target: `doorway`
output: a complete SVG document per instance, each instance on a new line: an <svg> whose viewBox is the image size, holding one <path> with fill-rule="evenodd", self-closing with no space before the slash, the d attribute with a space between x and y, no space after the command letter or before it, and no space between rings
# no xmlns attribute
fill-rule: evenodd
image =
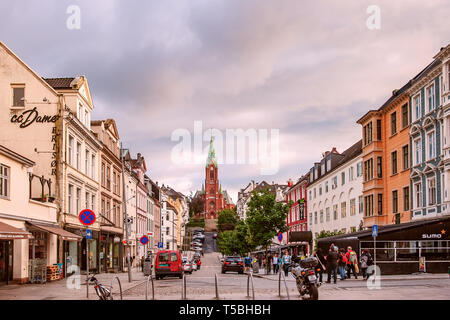
<svg viewBox="0 0 450 320"><path fill-rule="evenodd" d="M12 280L13 274L13 243L9 240L5 241L0 239L0 285L4 284L8 284Z"/></svg>

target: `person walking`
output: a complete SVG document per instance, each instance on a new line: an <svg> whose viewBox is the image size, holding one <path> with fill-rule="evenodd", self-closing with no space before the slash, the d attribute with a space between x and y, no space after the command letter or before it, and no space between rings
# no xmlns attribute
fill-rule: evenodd
<svg viewBox="0 0 450 320"><path fill-rule="evenodd" d="M201 261L200 256L197 261L197 270L200 270L201 265Z"/></svg>
<svg viewBox="0 0 450 320"><path fill-rule="evenodd" d="M333 277L334 283L335 285L337 282L337 265L338 255L333 245L331 245L328 253L326 259L327 263L326 268L328 270L328 274L327 283L331 283L331 277Z"/></svg>
<svg viewBox="0 0 450 320"><path fill-rule="evenodd" d="M291 262L292 257L289 254L287 249L286 248L285 253L282 258L283 267L285 274L285 276L288 276L289 269Z"/></svg>
<svg viewBox="0 0 450 320"><path fill-rule="evenodd" d="M351 277L351 276L352 271L356 279L357 279L357 275L356 270L358 261L357 259L357 255L355 251L353 251L351 246L350 245L347 249L346 257L347 259L347 276L349 280Z"/></svg>
<svg viewBox="0 0 450 320"><path fill-rule="evenodd" d="M273 259L272 258L273 270L274 274L277 274L279 269L278 260L279 260L278 255L279 254L275 253Z"/></svg>
<svg viewBox="0 0 450 320"><path fill-rule="evenodd" d="M344 280L346 279L346 275L347 259L345 251L341 248L339 251L338 260L338 267L340 276L340 280Z"/></svg>
<svg viewBox="0 0 450 320"><path fill-rule="evenodd" d="M244 260L245 267L245 271L248 272L250 271L251 262L251 258L250 258L249 254L247 254Z"/></svg>
<svg viewBox="0 0 450 320"><path fill-rule="evenodd" d="M323 252L321 248L320 248L315 252L313 252L313 256L318 259L318 265L316 269L316 277L318 277L319 281L319 282L323 282L323 273L326 269L325 265L326 263L326 261L324 257Z"/></svg>
<svg viewBox="0 0 450 320"><path fill-rule="evenodd" d="M373 259L371 255L367 249L364 249L362 254L360 258L360 260L362 275L363 279L366 280L370 277L369 276L367 273L367 270L369 266L373 264Z"/></svg>

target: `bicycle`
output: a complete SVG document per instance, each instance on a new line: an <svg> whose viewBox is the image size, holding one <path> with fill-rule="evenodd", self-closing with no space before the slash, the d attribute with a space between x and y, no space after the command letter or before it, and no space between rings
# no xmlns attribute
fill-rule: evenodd
<svg viewBox="0 0 450 320"><path fill-rule="evenodd" d="M99 300L113 300L112 291L112 287L109 287L109 288L103 285L98 282L97 278L95 278L95 274L91 277L90 276L89 281L94 283L95 286L94 286L96 293L99 298Z"/></svg>

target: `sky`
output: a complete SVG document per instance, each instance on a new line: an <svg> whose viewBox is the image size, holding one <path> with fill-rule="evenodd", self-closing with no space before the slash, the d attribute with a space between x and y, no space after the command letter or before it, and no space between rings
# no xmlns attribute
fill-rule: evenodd
<svg viewBox="0 0 450 320"><path fill-rule="evenodd" d="M87 77L94 103L93 119L115 118L121 140L134 156L139 152L146 158L149 177L187 195L201 188L205 173L205 164L188 158L181 162L174 151L179 142L170 139L175 132L194 132L194 122L201 121L205 139L202 143L204 162L212 128L225 135L226 129L261 130L279 130L279 146L273 149L279 157L278 171L270 174L261 174L261 163L252 163L248 157L243 163L219 163L219 175L222 185L236 202L238 191L252 180L285 184L289 178L295 181L321 159L322 153L335 147L340 153L361 139L361 127L355 122L370 109L378 109L394 90L401 87L427 65L440 48L450 44L450 0L413 0L405 1L363 0L345 1L253 0L115 0L44 0L2 0L0 4L0 40L42 77L69 77L83 75ZM372 21L374 11L367 11L372 4L379 8L379 28L369 28L366 20ZM70 6L79 6L79 28L68 28L75 21ZM191 135L191 148L196 143Z"/></svg>

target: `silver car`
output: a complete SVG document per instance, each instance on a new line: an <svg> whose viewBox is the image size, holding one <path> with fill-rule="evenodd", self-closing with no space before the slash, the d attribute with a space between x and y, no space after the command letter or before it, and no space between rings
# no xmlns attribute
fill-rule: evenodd
<svg viewBox="0 0 450 320"><path fill-rule="evenodd" d="M183 268L184 272L187 273L192 274L193 270L193 265L187 258L183 258L182 260Z"/></svg>

